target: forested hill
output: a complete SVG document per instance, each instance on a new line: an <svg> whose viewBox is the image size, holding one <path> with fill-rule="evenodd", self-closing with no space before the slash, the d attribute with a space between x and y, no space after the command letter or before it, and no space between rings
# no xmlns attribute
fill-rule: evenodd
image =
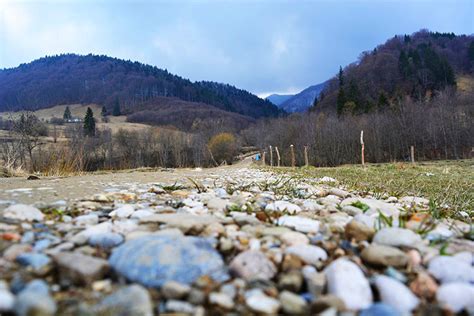
<svg viewBox="0 0 474 316"><path fill-rule="evenodd" d="M458 35L451 33L435 33L423 30L411 35L396 36L371 51L362 53L358 61L340 70L338 74L331 80L323 92L315 109L325 111L336 111L340 114L349 113L356 114L393 106L399 100L408 96L416 100L428 98L445 89L455 89L457 80L462 77L467 77L472 82L474 67L474 36Z"/></svg>
<svg viewBox="0 0 474 316"><path fill-rule="evenodd" d="M255 118L275 116L281 112L277 107L267 100L263 100L248 92L229 85L211 82L192 82L153 66L109 57L107 56L66 54L62 55L42 58L15 68L0 70L0 111L8 110L37 109L61 104L84 103L96 103L111 108L116 101L120 102L122 108L131 112L136 105L151 101L158 97L176 97L182 100L208 104L226 111L234 112Z"/></svg>

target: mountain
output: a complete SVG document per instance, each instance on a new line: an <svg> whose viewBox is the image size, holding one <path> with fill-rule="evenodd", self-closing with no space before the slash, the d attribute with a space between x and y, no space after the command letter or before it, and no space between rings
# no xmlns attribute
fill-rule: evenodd
<svg viewBox="0 0 474 316"><path fill-rule="evenodd" d="M288 94L288 95L277 94L273 94L265 98L268 100L274 104L274 105L279 106L283 103L295 95Z"/></svg>
<svg viewBox="0 0 474 316"><path fill-rule="evenodd" d="M303 112L312 106L316 97L318 97L325 87L327 83L326 82L311 86L298 93L279 105L278 104L279 108L287 112Z"/></svg>
<svg viewBox="0 0 474 316"><path fill-rule="evenodd" d="M0 111L28 109L35 110L61 104L93 103L106 106L110 110L117 101L125 114L133 113L140 104L149 103L159 97L170 97L193 103L196 107L205 104L224 111L237 113L251 118L272 117L282 113L275 105L248 92L229 85L205 81L195 82L179 77L159 68L137 62L128 61L101 55L88 55L64 54L55 56L44 57L27 64L22 64L15 68L0 70Z"/></svg>
<svg viewBox="0 0 474 316"><path fill-rule="evenodd" d="M410 35L395 36L373 50L362 53L357 62L340 69L339 74L330 80L323 91L317 106L316 111L336 111L339 115L347 113L358 114L395 106L401 99L410 98L414 100L427 100L444 90L457 89L462 92L461 82L471 82L474 76L474 35L456 35L452 33L441 33L422 30Z"/></svg>

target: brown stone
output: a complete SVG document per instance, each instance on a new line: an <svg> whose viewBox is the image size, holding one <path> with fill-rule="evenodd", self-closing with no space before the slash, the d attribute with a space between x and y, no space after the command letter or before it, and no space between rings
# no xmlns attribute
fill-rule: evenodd
<svg viewBox="0 0 474 316"><path fill-rule="evenodd" d="M417 275L416 279L410 283L410 287L411 291L419 297L425 298L429 300L433 299L435 297L438 287L436 282L427 272L422 272Z"/></svg>

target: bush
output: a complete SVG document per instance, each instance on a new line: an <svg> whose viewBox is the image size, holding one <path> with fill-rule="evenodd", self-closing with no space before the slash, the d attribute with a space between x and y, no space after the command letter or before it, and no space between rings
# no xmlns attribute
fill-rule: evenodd
<svg viewBox="0 0 474 316"><path fill-rule="evenodd" d="M214 159L218 163L226 162L231 164L233 159L236 154L237 154L238 148L237 142L235 138L232 134L228 133L221 133L212 137L208 143L208 147Z"/></svg>

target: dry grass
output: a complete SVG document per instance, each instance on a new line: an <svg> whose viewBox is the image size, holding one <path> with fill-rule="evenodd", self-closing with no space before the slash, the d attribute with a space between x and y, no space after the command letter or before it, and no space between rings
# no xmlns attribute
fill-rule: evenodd
<svg viewBox="0 0 474 316"><path fill-rule="evenodd" d="M472 221L474 214L474 160L462 160L458 161L447 161L425 162L414 164L404 163L368 164L365 168L359 165L348 165L332 168L313 168L315 167L293 169L289 168L273 169L277 172L287 172L299 178L309 179L327 176L334 178L348 189L357 191L362 194L370 194L378 197L391 196L400 197L409 195L423 197L429 199L433 213L437 212L438 216L463 217L460 212L466 212Z"/></svg>

